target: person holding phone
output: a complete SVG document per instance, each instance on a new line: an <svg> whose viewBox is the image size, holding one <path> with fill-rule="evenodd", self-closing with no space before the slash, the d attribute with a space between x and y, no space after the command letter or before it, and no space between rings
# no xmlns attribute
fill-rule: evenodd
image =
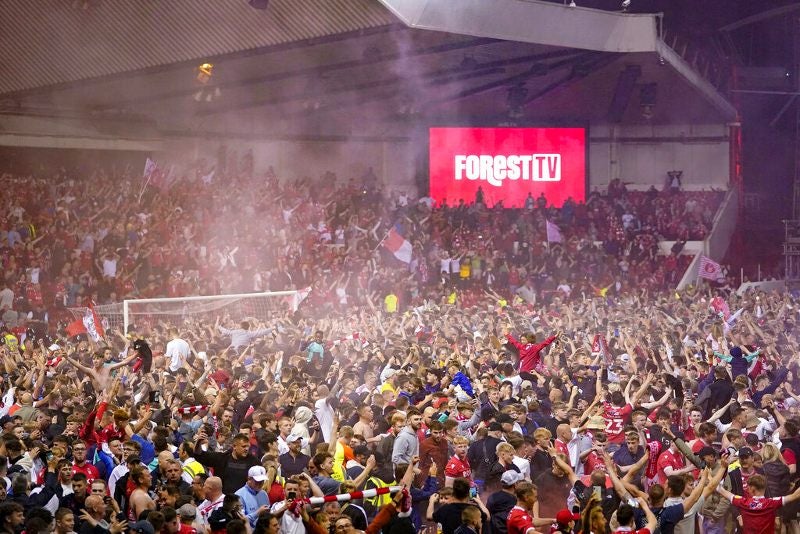
<svg viewBox="0 0 800 534"><path fill-rule="evenodd" d="M286 480L284 488L286 499L275 503L271 507L270 512L275 516L279 518L281 532L305 532L303 521L298 508L298 497L302 497L300 490L299 480L295 477L291 477Z"/></svg>

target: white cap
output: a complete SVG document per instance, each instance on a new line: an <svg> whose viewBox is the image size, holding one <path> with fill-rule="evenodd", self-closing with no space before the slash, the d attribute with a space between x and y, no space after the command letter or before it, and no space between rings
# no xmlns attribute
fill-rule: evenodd
<svg viewBox="0 0 800 534"><path fill-rule="evenodd" d="M52 345L48 347L48 350L52 351L56 351L61 349L61 347L57 344L53 343Z"/></svg>
<svg viewBox="0 0 800 534"><path fill-rule="evenodd" d="M301 436L297 434L291 433L285 439L286 444L300 440L302 440L302 436Z"/></svg>
<svg viewBox="0 0 800 534"><path fill-rule="evenodd" d="M248 477L252 478L258 482L264 482L267 478L267 474L265 468L259 465L255 465L248 469Z"/></svg>
<svg viewBox="0 0 800 534"><path fill-rule="evenodd" d="M501 483L506 486L511 486L522 480L523 478L521 474L517 472L512 470L508 470L503 473L501 477Z"/></svg>

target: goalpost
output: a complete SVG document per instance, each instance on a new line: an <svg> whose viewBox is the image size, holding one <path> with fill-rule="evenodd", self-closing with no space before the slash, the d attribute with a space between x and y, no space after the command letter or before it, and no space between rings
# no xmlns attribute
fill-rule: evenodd
<svg viewBox="0 0 800 534"><path fill-rule="evenodd" d="M154 326L161 322L176 324L181 324L188 319L202 319L213 322L217 317L228 315L235 320L242 320L246 318L254 318L265 322L274 318L276 313L281 313L288 310L296 310L298 303L298 290L206 296L196 296L161 298L127 299L122 302L93 306L107 328L116 329L123 333L127 333L130 326L134 325L138 328L145 326ZM78 317L83 316L84 308L72 308L72 313Z"/></svg>

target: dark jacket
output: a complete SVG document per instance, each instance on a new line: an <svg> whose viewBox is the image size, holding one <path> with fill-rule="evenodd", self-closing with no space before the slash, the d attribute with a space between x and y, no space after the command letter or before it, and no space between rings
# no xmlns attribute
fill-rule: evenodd
<svg viewBox="0 0 800 534"><path fill-rule="evenodd" d="M259 464L258 459L252 455L248 455L243 458L234 459L231 451L225 452L203 452L200 446L196 446L194 452L194 458L205 466L213 469L214 475L222 478L223 489L223 493L227 495L231 495L244 486L248 479L247 475L249 468Z"/></svg>

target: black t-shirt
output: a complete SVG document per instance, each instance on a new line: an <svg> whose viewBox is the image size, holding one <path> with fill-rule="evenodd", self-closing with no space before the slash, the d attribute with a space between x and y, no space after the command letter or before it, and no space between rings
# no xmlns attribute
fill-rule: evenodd
<svg viewBox="0 0 800 534"><path fill-rule="evenodd" d="M433 513L433 517L434 521L442 525L442 534L454 534L455 530L462 524L461 516L462 512L466 507L475 505L468 503L463 503L457 502L443 505ZM488 518L481 511L482 521L485 522Z"/></svg>
<svg viewBox="0 0 800 534"><path fill-rule="evenodd" d="M493 493L501 489L501 476L507 471L514 471L518 473L520 472L517 466L512 463L507 466L505 466L499 462L495 462L489 469L484 485L484 493Z"/></svg>
<svg viewBox="0 0 800 534"><path fill-rule="evenodd" d="M493 534L507 534L507 519L509 511L516 505L517 501L515 496L505 491L500 490L490 495L487 502L487 508L490 514L490 523L491 527L490 532Z"/></svg>

